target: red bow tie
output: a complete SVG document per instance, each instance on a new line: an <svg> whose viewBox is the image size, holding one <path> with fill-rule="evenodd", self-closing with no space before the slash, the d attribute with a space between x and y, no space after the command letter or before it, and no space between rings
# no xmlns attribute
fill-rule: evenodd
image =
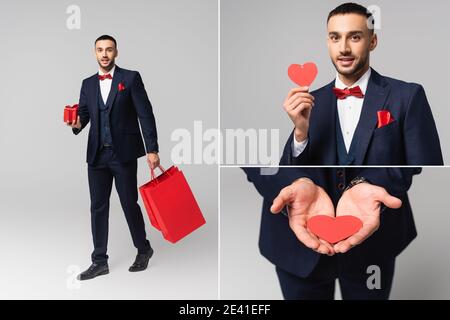
<svg viewBox="0 0 450 320"><path fill-rule="evenodd" d="M102 81L106 79L112 79L112 78L111 74L107 73L109 74L102 75L98 75L99 80Z"/></svg>
<svg viewBox="0 0 450 320"><path fill-rule="evenodd" d="M357 87L341 89L335 87L333 88L333 92L339 100L340 99L344 99L349 96L354 96L358 98L363 98L364 96L359 86L355 86Z"/></svg>

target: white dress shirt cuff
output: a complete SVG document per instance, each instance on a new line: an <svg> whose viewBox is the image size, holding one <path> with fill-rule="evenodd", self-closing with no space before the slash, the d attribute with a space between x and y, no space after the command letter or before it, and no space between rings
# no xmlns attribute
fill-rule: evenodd
<svg viewBox="0 0 450 320"><path fill-rule="evenodd" d="M303 152L306 147L308 143L308 138L301 142L297 142L295 138L295 137L294 133L293 140L291 145L292 151L292 155L293 157L297 157Z"/></svg>

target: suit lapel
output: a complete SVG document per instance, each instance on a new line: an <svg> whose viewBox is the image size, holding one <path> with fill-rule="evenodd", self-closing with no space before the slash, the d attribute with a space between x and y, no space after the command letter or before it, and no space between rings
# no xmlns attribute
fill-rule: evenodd
<svg viewBox="0 0 450 320"><path fill-rule="evenodd" d="M331 116L327 118L327 127L332 133L331 135L327 135L331 138L328 141L328 145L333 147L328 148L329 152L326 155L326 163L333 164L336 162L337 155L336 136L336 127L337 105L337 101L336 97L332 91L332 89L334 86L334 80L330 86L330 90L328 90L329 94L331 110L330 114Z"/></svg>
<svg viewBox="0 0 450 320"><path fill-rule="evenodd" d="M361 112L360 118L353 137L349 152L354 158L351 164L362 165L374 130L375 130L377 122L377 111L383 109L384 104L389 93L390 89L386 82L383 79L376 71L372 69L371 77L370 77Z"/></svg>
<svg viewBox="0 0 450 320"><path fill-rule="evenodd" d="M312 150L310 154L320 154L324 155L321 159L317 159L318 164L335 164L337 156L336 141L335 132L336 134L336 113L337 105L336 98L332 90L335 81L333 81L327 85L325 91L325 103L321 104L320 109L317 107L317 115L316 119L311 119L312 124L317 121L317 126L315 126L317 132L311 135L311 140L315 137L320 137L313 143L320 150ZM310 146L314 146L312 142Z"/></svg>
<svg viewBox="0 0 450 320"><path fill-rule="evenodd" d="M117 66L116 65L116 69L115 69L113 78L110 91L106 102L106 106L107 108L111 108L110 112L114 104L114 101L117 95L118 91L118 86L122 79L121 69Z"/></svg>
<svg viewBox="0 0 450 320"><path fill-rule="evenodd" d="M90 90L91 94L89 98L91 102L89 105L91 105L92 110L92 114L96 117L95 120L92 121L93 123L97 121L99 109L98 108L98 102L100 91L100 89L98 77L98 73L91 78L91 84L92 90Z"/></svg>

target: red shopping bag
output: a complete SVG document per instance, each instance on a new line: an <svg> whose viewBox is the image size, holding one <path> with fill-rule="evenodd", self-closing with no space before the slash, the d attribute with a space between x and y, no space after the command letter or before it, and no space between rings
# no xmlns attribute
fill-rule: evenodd
<svg viewBox="0 0 450 320"><path fill-rule="evenodd" d="M190 188L182 172L177 167L173 166L166 170L159 166L162 172L157 178L153 170L151 170L152 179L145 184L139 187L139 189L143 202L151 223L155 228L161 231L165 239L170 242L175 243L205 224L205 220Z"/></svg>

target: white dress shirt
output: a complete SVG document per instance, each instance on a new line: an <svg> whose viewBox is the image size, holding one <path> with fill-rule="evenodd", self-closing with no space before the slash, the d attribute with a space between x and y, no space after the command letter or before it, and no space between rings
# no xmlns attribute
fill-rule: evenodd
<svg viewBox="0 0 450 320"><path fill-rule="evenodd" d="M347 152L349 151L355 130L359 121L364 100L364 98L358 98L353 96L349 96L344 99L337 99L337 106L340 126L345 145ZM359 86L365 96L371 72L371 68L369 68L360 79L350 86L346 86L340 79L338 75L336 75L335 83L335 87L341 89L349 88ZM303 152L307 145L308 139L301 142L297 142L294 134L292 145L291 145L293 157L297 157Z"/></svg>
<svg viewBox="0 0 450 320"><path fill-rule="evenodd" d="M112 79L108 79L100 80L99 78L100 89L102 98L105 106L110 92L112 83ZM109 73L111 76L112 77L114 76L115 66L113 66L113 67L109 72L105 73L100 70L99 70L98 74L100 75L104 75Z"/></svg>

